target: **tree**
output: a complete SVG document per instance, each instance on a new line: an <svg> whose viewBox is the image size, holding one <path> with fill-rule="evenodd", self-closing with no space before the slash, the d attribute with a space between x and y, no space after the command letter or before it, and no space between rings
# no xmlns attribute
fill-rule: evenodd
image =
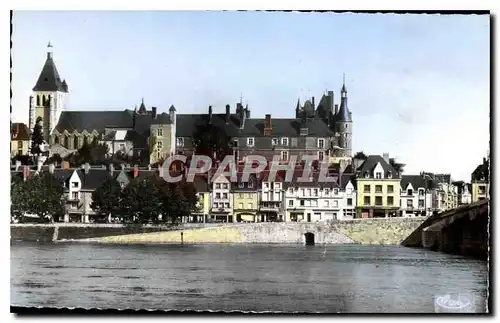
<svg viewBox="0 0 500 323"><path fill-rule="evenodd" d="M90 206L97 214L94 218L95 222L105 222L108 216L112 214L118 214L120 206L121 190L120 184L113 178L108 178L102 185L92 192L92 202Z"/></svg>
<svg viewBox="0 0 500 323"><path fill-rule="evenodd" d="M354 158L358 159L365 160L368 158L366 154L362 151L358 152L354 155Z"/></svg>
<svg viewBox="0 0 500 323"><path fill-rule="evenodd" d="M196 194L197 193L193 183L185 181L185 177L182 181L175 183L170 183L159 177L155 176L153 180L157 188L159 195L160 211L162 215L161 220L162 223L170 222L174 224L178 222L178 220L188 216L195 212L197 207L198 198ZM181 174L171 170L172 177Z"/></svg>
<svg viewBox="0 0 500 323"><path fill-rule="evenodd" d="M23 188L27 197L25 203L26 203L25 212L36 215L41 219L46 219L52 221L57 221L60 216L64 214L64 210L62 197L63 193L63 187L59 181L50 173L44 172L27 179Z"/></svg>
<svg viewBox="0 0 500 323"><path fill-rule="evenodd" d="M125 224L130 225L142 225L150 222L155 223L159 223L160 206L160 200L157 186L150 180L135 178L137 179L132 180L122 192L120 200L120 214Z"/></svg>
<svg viewBox="0 0 500 323"><path fill-rule="evenodd" d="M45 164L53 164L57 165L61 164L63 160L61 156L58 154L54 154L46 160Z"/></svg>
<svg viewBox="0 0 500 323"><path fill-rule="evenodd" d="M26 186L24 181L18 176L12 176L11 179L11 218L18 220L22 222L22 219L27 209L27 202L29 198L27 194Z"/></svg>
<svg viewBox="0 0 500 323"><path fill-rule="evenodd" d="M402 163L397 163L394 157L389 159L389 164L395 169L398 174L402 174L406 165Z"/></svg>
<svg viewBox="0 0 500 323"><path fill-rule="evenodd" d="M42 118L38 117L36 120L35 126L34 126L31 138L32 143L31 144L31 154L38 156L41 154L41 150L40 146L43 145L44 141L43 137Z"/></svg>
<svg viewBox="0 0 500 323"><path fill-rule="evenodd" d="M195 148L195 154L209 156L219 161L223 160L226 155L233 155L233 143L230 136L226 134L225 130L210 123L207 123L202 125L197 126L194 134L193 135L193 144Z"/></svg>

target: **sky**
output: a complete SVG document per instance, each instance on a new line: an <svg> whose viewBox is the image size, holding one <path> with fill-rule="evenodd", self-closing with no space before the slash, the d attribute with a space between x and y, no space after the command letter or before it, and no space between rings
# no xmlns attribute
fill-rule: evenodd
<svg viewBox="0 0 500 323"><path fill-rule="evenodd" d="M236 102L248 103L252 117L294 117L297 99L304 100L314 96L317 103L326 90L333 90L338 104L344 72L353 119L353 152L362 151L368 154L388 154L406 165L404 174L417 174L421 171L451 173L454 180L470 181L470 174L486 155L489 147L490 77L490 16L468 15L434 15L330 13L122 11L15 11L13 19L12 50L12 121L27 123L30 95L46 58L47 42L52 42L55 63L62 78L66 79L69 87L67 110L116 110L133 109L143 99L147 107L156 106L160 112L166 112L172 103L179 113L206 113L210 104L216 112L223 112L227 103L234 109Z"/></svg>

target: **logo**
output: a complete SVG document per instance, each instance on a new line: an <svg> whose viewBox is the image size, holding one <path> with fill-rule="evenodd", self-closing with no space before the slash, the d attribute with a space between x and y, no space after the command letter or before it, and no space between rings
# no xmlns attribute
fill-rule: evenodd
<svg viewBox="0 0 500 323"><path fill-rule="evenodd" d="M475 313L475 308L472 295L464 294L446 294L448 295L437 296L435 299L435 313Z"/></svg>

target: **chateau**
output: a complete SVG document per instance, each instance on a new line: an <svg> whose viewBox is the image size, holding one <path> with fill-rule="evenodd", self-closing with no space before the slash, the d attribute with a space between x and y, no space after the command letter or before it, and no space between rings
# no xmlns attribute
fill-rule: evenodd
<svg viewBox="0 0 500 323"><path fill-rule="evenodd" d="M238 103L233 111L228 103L222 113L215 112L211 106L203 114L178 114L173 104L166 112L160 112L157 107L147 108L143 100L138 108L119 111L70 111L66 109L65 102L69 94L69 85L59 75L49 43L49 52L29 102L29 128L33 130L34 124L38 117L42 118L44 136L52 154L66 155L80 148L84 143L96 140L107 145L111 154L121 152L130 156L140 156L151 164L174 153L182 153L188 155L193 151L192 137L197 126L210 123L223 129L235 142L237 160L244 160L246 155L258 153L270 158L279 154L282 160L287 160L292 155L315 155L320 160L328 160L332 163L340 163L344 169L350 162L352 154L352 114L348 107L348 97L345 81L341 90L340 105L334 103L334 91L327 91L321 98L317 106L314 97L301 104L299 99L296 106L294 118L272 118L271 113L262 118L252 118L249 107Z"/></svg>

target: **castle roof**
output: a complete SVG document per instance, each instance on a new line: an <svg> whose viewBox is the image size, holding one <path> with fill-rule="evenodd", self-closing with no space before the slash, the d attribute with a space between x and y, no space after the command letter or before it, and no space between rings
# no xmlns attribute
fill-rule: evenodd
<svg viewBox="0 0 500 323"><path fill-rule="evenodd" d="M68 88L65 80L62 80L59 74L52 56L52 52L48 52L46 60L38 79L35 85L32 90L35 91L58 91L68 93Z"/></svg>

